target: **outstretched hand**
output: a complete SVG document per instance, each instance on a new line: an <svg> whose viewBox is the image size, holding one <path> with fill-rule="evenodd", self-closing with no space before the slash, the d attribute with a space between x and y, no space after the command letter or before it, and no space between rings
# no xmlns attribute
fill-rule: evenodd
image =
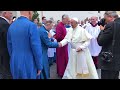
<svg viewBox="0 0 120 90"><path fill-rule="evenodd" d="M59 47L62 47L62 45L59 41L58 45L59 43Z"/></svg>

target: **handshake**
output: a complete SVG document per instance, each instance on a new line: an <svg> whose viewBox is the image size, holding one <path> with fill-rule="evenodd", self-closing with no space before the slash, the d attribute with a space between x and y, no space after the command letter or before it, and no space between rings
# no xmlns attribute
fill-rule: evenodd
<svg viewBox="0 0 120 90"><path fill-rule="evenodd" d="M62 47L62 44L59 42L58 41L59 47Z"/></svg>

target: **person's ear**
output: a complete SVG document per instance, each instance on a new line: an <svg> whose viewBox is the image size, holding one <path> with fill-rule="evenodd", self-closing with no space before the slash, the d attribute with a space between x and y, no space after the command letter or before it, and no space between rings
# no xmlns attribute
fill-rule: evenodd
<svg viewBox="0 0 120 90"><path fill-rule="evenodd" d="M28 12L30 16L31 14L30 10L29 12Z"/></svg>
<svg viewBox="0 0 120 90"><path fill-rule="evenodd" d="M4 17L6 15L6 11L4 11L3 14Z"/></svg>

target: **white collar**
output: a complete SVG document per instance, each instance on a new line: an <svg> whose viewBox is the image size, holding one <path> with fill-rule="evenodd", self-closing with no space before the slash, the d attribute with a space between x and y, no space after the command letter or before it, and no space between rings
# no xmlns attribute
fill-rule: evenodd
<svg viewBox="0 0 120 90"><path fill-rule="evenodd" d="M4 19L9 23L11 22L6 18L2 16L0 16L0 17Z"/></svg>

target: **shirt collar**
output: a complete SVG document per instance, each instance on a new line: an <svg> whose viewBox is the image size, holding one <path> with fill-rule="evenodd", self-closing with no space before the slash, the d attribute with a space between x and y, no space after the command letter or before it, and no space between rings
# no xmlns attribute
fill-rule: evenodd
<svg viewBox="0 0 120 90"><path fill-rule="evenodd" d="M11 22L6 18L2 16L0 16L0 17L4 19L9 23Z"/></svg>

